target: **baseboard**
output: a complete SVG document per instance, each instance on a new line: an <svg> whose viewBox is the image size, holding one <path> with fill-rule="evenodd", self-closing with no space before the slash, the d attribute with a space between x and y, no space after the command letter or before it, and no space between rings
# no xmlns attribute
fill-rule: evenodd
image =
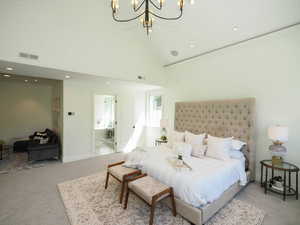
<svg viewBox="0 0 300 225"><path fill-rule="evenodd" d="M62 162L65 163L77 161L90 158L95 156L91 154L83 154L85 155L80 155L68 156L64 156Z"/></svg>

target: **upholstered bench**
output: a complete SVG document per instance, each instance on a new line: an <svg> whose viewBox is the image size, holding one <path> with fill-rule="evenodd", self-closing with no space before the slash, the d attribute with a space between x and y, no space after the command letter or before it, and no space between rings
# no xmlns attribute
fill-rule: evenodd
<svg viewBox="0 0 300 225"><path fill-rule="evenodd" d="M105 189L107 189L108 185L109 177L110 175L113 177L122 184L120 196L120 203L122 203L122 201L126 185L127 179L138 175L141 174L141 171L137 169L130 168L124 167L122 164L126 161L122 161L117 163L108 165L107 172L106 180L105 185Z"/></svg>
<svg viewBox="0 0 300 225"><path fill-rule="evenodd" d="M149 225L153 225L154 213L155 207L158 202L165 198L170 197L171 201L173 215L176 216L177 212L176 211L176 207L174 197L173 188L161 183L155 179L150 176L145 175L147 174L143 174L128 180L128 186L125 199L124 209L127 209L129 194L131 192L133 193L143 200L151 207L151 211Z"/></svg>

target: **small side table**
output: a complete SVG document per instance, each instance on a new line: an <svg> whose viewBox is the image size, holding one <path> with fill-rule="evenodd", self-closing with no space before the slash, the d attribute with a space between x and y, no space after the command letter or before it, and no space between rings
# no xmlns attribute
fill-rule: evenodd
<svg viewBox="0 0 300 225"><path fill-rule="evenodd" d="M282 164L278 165L272 164L272 160L263 160L260 162L261 166L261 186L264 187L265 194L269 191L279 194L283 195L283 199L285 202L286 196L294 196L295 194L297 201L298 199L298 177L299 169L297 166L287 162L283 162ZM279 191L271 188L269 186L268 173L268 169L271 169L271 178L275 177L274 176L274 172L277 171L282 171L284 176L283 177L283 191ZM296 189L293 188L291 184L291 174L295 172ZM287 172L288 174L288 185L287 182ZM263 182L263 177L265 177L265 179ZM265 169L265 174L264 171L264 167Z"/></svg>
<svg viewBox="0 0 300 225"><path fill-rule="evenodd" d="M163 140L159 138L155 140L155 145L156 147L163 143L167 143L168 141L167 140Z"/></svg>

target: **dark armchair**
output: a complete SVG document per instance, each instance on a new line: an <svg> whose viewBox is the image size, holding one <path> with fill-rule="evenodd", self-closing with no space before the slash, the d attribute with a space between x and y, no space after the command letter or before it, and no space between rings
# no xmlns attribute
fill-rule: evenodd
<svg viewBox="0 0 300 225"><path fill-rule="evenodd" d="M60 155L59 140L58 136L52 131L48 129L47 129L42 133L46 133L48 139L47 143L42 144L37 140L35 140L36 132L34 135L30 136L30 140L28 144L27 151L28 149L28 160L31 161L44 160L54 158L58 159Z"/></svg>

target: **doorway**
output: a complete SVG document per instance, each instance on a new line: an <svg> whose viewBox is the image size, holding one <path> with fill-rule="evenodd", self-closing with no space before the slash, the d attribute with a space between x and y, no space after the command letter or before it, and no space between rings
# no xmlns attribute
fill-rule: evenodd
<svg viewBox="0 0 300 225"><path fill-rule="evenodd" d="M94 97L94 131L93 129L94 135L93 134L94 142L94 150L96 155L110 154L116 152L116 118L116 96L110 95L99 95L97 93Z"/></svg>

